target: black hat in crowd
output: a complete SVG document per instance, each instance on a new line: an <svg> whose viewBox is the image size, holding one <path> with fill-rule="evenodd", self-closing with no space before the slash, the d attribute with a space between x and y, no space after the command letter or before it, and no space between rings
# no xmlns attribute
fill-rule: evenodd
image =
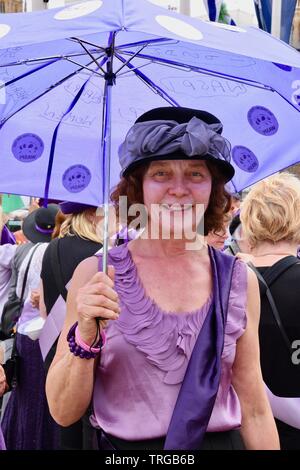
<svg viewBox="0 0 300 470"><path fill-rule="evenodd" d="M23 232L27 239L33 243L46 242L50 242L52 233L54 229L55 225L55 216L59 210L59 206L55 204L49 204L47 208L46 207L42 207L33 211L24 219L22 227Z"/></svg>
<svg viewBox="0 0 300 470"><path fill-rule="evenodd" d="M195 117L207 124L219 124L219 129L215 131L222 135L223 126L221 122L217 117L210 113L202 110L180 107L161 107L159 108L155 108L148 111L141 115L135 122L135 124L150 121L161 120L174 121L180 124L186 123ZM171 154L162 156L151 157L151 155L144 159L134 160L126 164L126 168L123 168L123 175L127 174L141 163L147 161L161 160L190 159L197 159L214 161L218 166L225 178L226 182L230 180L234 175L235 171L233 166L226 159L220 158L207 154L207 155L196 156L191 157L179 152L176 152Z"/></svg>
<svg viewBox="0 0 300 470"><path fill-rule="evenodd" d="M96 206L91 205L82 203L64 201L60 203L59 202L59 207L62 213L66 215L71 214L78 214L88 209L96 209Z"/></svg>

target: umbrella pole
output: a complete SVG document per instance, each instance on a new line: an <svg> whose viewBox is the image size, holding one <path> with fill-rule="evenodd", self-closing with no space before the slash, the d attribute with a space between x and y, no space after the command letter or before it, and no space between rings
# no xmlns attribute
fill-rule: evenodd
<svg viewBox="0 0 300 470"><path fill-rule="evenodd" d="M103 112L104 124L102 141L103 161L103 168L104 172L103 185L103 196L104 210L103 233L103 257L102 268L104 273L107 273L107 260L109 244L109 206L110 184L110 170L111 148L111 97L112 85L110 85L106 82L105 86L104 105L104 114Z"/></svg>
<svg viewBox="0 0 300 470"><path fill-rule="evenodd" d="M103 233L103 255L102 268L104 273L107 273L108 250L109 246L109 211L110 189L110 173L111 151L111 111L112 87L115 83L115 75L113 72L113 55L115 34L113 33L110 38L110 45L106 50L108 60L107 61L107 71L105 75L105 84L103 102L103 127L101 147L102 148L103 176L103 200L104 210Z"/></svg>

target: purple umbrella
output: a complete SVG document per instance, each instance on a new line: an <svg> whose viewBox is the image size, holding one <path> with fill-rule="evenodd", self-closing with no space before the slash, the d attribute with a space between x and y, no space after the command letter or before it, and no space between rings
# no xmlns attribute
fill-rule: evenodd
<svg viewBox="0 0 300 470"><path fill-rule="evenodd" d="M0 191L77 202L94 205L104 204L107 213L110 188L118 181L120 168L117 157L117 148L138 115L154 107L170 105L204 109L216 115L224 124L223 134L232 144L231 158L236 170L232 190L236 192L277 171L299 161L298 133L300 126L300 57L298 52L261 30L251 27L242 28L194 19L158 7L149 0L93 0L63 8L24 14L10 14L0 15L0 114L0 155L3 161L0 178Z"/></svg>

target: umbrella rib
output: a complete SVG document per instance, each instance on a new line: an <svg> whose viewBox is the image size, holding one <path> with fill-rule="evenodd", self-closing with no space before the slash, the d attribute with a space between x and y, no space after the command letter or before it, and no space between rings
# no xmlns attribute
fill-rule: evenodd
<svg viewBox="0 0 300 470"><path fill-rule="evenodd" d="M77 57L86 56L86 54L82 52L83 53L77 53L66 55L53 56L43 57L31 59L26 59L21 61L13 62L6 64L4 64L0 65L0 68L3 68L12 66L25 65L30 64L35 62L48 61L46 60L65 59L71 57ZM94 50L93 53L100 52L101 51Z"/></svg>
<svg viewBox="0 0 300 470"><path fill-rule="evenodd" d="M79 38L71 38L73 39L79 43L80 45L86 52L96 64L101 71L102 71L104 77L105 74L105 72L104 70L101 66L97 60L91 53L84 44L84 41ZM103 51L104 53L104 50Z"/></svg>
<svg viewBox="0 0 300 470"><path fill-rule="evenodd" d="M153 60L149 61L144 64L133 68L127 71L120 74L118 74L118 78L123 77L126 75L130 74L132 71L136 70L140 70L140 69L145 67L153 63Z"/></svg>
<svg viewBox="0 0 300 470"><path fill-rule="evenodd" d="M67 61L74 64L84 68L85 69L93 73L94 73L102 78L104 78L104 75L86 66L81 66L83 65L75 61L68 58L66 58ZM95 61L90 62L93 63L95 63Z"/></svg>
<svg viewBox="0 0 300 470"><path fill-rule="evenodd" d="M78 43L78 42L82 43L95 47L99 49L103 52L105 52L106 48L97 44L93 43L90 42L83 39L74 37L67 38L69 41Z"/></svg>
<svg viewBox="0 0 300 470"><path fill-rule="evenodd" d="M74 76L80 72L84 69L84 66L81 66L80 68L60 80L53 85L49 86L45 91L28 102L17 110L12 113L4 119L0 121L0 130L6 122L11 118L31 104L38 100L38 99L42 97L55 88L63 83L70 78ZM92 61L85 65L90 65L94 62Z"/></svg>
<svg viewBox="0 0 300 470"><path fill-rule="evenodd" d="M127 62L126 66L151 89L151 91L157 94L163 98L166 101L173 106L179 107L180 105L160 87L157 85L150 79L144 74L137 69L131 64ZM124 63L127 61L120 54L116 53L115 52L115 56L122 62Z"/></svg>
<svg viewBox="0 0 300 470"><path fill-rule="evenodd" d="M53 63L57 62L58 58L47 63L37 67L32 70L28 71L25 73L6 82L1 85L0 84L0 89L3 89L1 88L6 87L18 81L19 80L28 76L43 69L48 66L53 64Z"/></svg>
<svg viewBox="0 0 300 470"><path fill-rule="evenodd" d="M116 75L128 64L147 46L147 44L144 45L135 53L124 63L123 64L119 69L115 71L115 75Z"/></svg>
<svg viewBox="0 0 300 470"><path fill-rule="evenodd" d="M299 112L300 112L300 111L299 107L291 102L283 95L278 91L274 89L270 89L276 93L290 105Z"/></svg>
<svg viewBox="0 0 300 470"><path fill-rule="evenodd" d="M147 45L154 44L164 42L164 43L173 44L177 44L179 41L166 38L160 38L156 39L143 41L140 41L132 43L128 43L120 45L117 46L117 50L118 49L125 47L138 46L145 44Z"/></svg>
<svg viewBox="0 0 300 470"><path fill-rule="evenodd" d="M67 110L65 111L57 124L53 133L51 144L50 152L47 171L45 186L44 191L44 196L45 200L48 200L50 183L55 153L57 137L59 128L64 119L72 110L75 106L79 100L85 88L91 77L89 77L83 84L80 88L79 92L75 96L72 100L71 104L69 105Z"/></svg>
<svg viewBox="0 0 300 470"><path fill-rule="evenodd" d="M183 64L179 62L172 61L160 58L153 57L143 54L139 54L135 57L151 60L155 63L159 63L167 67L179 69L187 69L187 70L205 74L207 75L214 76L219 78L228 79L232 81L235 81L239 83L243 83L256 88L265 89L271 91L277 91L270 86L260 83L253 80L246 79L242 79L238 77L220 72L216 72L212 70L201 67L192 66ZM128 55L132 53L129 52L123 52L124 55Z"/></svg>

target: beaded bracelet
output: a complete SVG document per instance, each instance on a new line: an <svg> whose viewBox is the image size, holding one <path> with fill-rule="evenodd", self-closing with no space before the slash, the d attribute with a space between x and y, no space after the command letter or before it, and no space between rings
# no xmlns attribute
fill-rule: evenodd
<svg viewBox="0 0 300 470"><path fill-rule="evenodd" d="M71 351L74 355L84 359L93 359L97 357L101 350L105 341L105 337L102 331L99 340L97 344L92 348L83 342L80 336L78 329L77 330L78 322L76 322L70 329L67 336L67 340L69 345L70 353Z"/></svg>
<svg viewBox="0 0 300 470"><path fill-rule="evenodd" d="M78 324L75 330L75 340L76 344L86 351L88 352L92 352L98 354L103 347L106 341L106 339L104 331L102 330L100 334L100 340L102 338L102 342L99 340L97 344L93 347L90 346L86 344L83 340L80 335Z"/></svg>

